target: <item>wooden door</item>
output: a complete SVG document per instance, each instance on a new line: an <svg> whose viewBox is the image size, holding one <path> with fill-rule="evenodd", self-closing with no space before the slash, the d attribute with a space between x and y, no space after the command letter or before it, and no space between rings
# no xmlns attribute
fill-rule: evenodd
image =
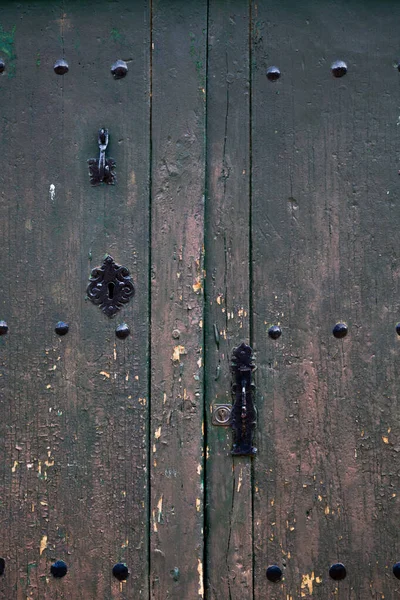
<svg viewBox="0 0 400 600"><path fill-rule="evenodd" d="M300 2L222 0L39 1L2 3L0 21L1 173L0 438L0 598L7 599L263 600L395 598L399 591L400 548L397 530L400 420L397 407L399 255L396 235L399 216L399 5L389 0ZM232 402L231 351L243 341L254 347L257 416L256 458L231 456L232 428L213 425L214 407ZM126 269L119 273L134 284L113 318L90 300L89 277L109 257ZM91 185L87 160L99 158L98 134L103 127L110 133L105 159L115 159L116 185ZM118 287L103 280L108 308ZM119 60L125 63L114 76L110 69Z"/></svg>

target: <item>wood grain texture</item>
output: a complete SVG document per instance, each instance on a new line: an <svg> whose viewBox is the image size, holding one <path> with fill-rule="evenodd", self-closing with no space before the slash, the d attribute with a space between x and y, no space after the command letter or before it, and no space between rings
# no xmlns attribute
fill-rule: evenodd
<svg viewBox="0 0 400 600"><path fill-rule="evenodd" d="M317 3L308 1L288 6L274 0L253 4L252 156L253 218L253 290L255 347L257 352L259 401L258 458L255 467L255 599L267 598L394 598L400 587L391 572L393 563L399 560L399 538L397 530L399 461L398 450L399 425L397 387L399 341L394 328L398 319L399 263L396 224L398 220L398 73L394 63L398 54L396 29L400 8L392 2ZM265 568L274 562L284 568L284 583L270 584L264 576ZM348 577L338 584L328 577L329 566L339 560L346 565ZM338 58L348 63L348 74L340 80L331 76L330 64ZM341 341L332 337L332 328L337 321L348 322L349 335ZM271 63L280 67L283 76L276 84L268 81L264 73ZM275 342L267 337L268 326L280 322L283 336Z"/></svg>
<svg viewBox="0 0 400 600"><path fill-rule="evenodd" d="M15 31L12 58L6 57L7 69L1 79L3 125L0 136L3 157L1 211L7 218L1 220L2 249L1 280L6 284L1 299L1 317L9 322L9 334L0 340L2 381L1 402L1 554L6 558L6 572L1 581L0 597L9 600L79 598L148 598L147 478L148 321L149 37L149 12L147 3L120 2L117 13L110 3L73 2L32 4L9 3L1 8L0 53L4 56L4 33ZM106 252L129 268L137 289L135 298L111 321L85 298L90 269L101 264ZM101 126L110 127L110 153L117 161L118 185L114 188L90 188L86 159L98 156L97 133ZM128 78L114 82L109 67L119 57L131 59ZM110 574L114 563L126 561L132 573L126 584L121 584ZM59 581L50 576L50 564L59 558L67 561L69 574ZM63 78L54 74L53 63L64 54L71 68ZM128 322L132 335L124 341L116 339L114 329L120 321ZM70 324L70 332L61 339L54 332L55 323L62 319Z"/></svg>
<svg viewBox="0 0 400 600"><path fill-rule="evenodd" d="M207 4L175 0L167 3L157 1L153 3L152 116L152 308L151 327L152 340L151 465L151 598L159 600L204 597L203 498L203 429L204 425L203 394L203 255L204 233L204 167L206 47Z"/></svg>
<svg viewBox="0 0 400 600"><path fill-rule="evenodd" d="M249 6L236 0L232 0L221 5L218 1L210 1L209 10L207 112L207 152L206 253L206 364L207 448L206 486L207 500L207 590L209 599L249 600L253 598L252 556L251 459L231 456L232 429L212 425L212 409L214 405L232 402L231 351L243 341L249 342L250 301L249 268L249 200L249 158Z"/></svg>

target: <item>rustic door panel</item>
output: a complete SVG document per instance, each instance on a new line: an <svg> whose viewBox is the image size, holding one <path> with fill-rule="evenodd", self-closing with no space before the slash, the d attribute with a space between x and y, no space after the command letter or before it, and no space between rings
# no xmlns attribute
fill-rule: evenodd
<svg viewBox="0 0 400 600"><path fill-rule="evenodd" d="M166 3L159 0L153 4L152 115L152 148L151 347L151 378L152 390L151 415L151 598L162 600L166 598L196 598L204 596L204 553L203 530L204 526L203 377L204 354L203 349L203 273L205 161L205 108L207 7L205 3L195 3L178 0Z"/></svg>
<svg viewBox="0 0 400 600"><path fill-rule="evenodd" d="M223 4L210 1L208 38L207 137L206 310L206 359L207 461L206 474L207 528L207 586L209 599L249 600L253 598L252 519L252 476L251 459L231 456L232 429L212 425L213 408L217 405L231 403L231 361L232 349L250 336L250 198L249 190L250 174L250 130L249 126L250 96L249 34L250 20L249 5L233 0Z"/></svg>
<svg viewBox="0 0 400 600"><path fill-rule="evenodd" d="M399 463L397 441L400 427L396 394L398 339L395 329L399 292L397 239L398 203L398 76L397 68L399 6L391 2L289 3L271 1L253 4L252 154L253 226L253 329L258 368L259 416L258 436L259 456L254 462L255 478L254 524L256 598L394 598L398 589L391 567L399 558L397 527ZM284 570L284 584L272 584L265 579L265 566L275 563ZM341 561L347 569L347 579L338 583L329 578L329 566ZM341 78L332 77L330 66L336 59L346 61L349 73ZM336 339L331 332L337 322L345 322L350 330L346 338ZM276 64L283 74L276 83L266 79L265 68ZM283 335L275 341L267 336L269 326L279 323Z"/></svg>
<svg viewBox="0 0 400 600"><path fill-rule="evenodd" d="M1 318L7 321L10 333L1 337L1 445L2 449L1 552L7 563L1 583L1 598L147 598L147 463L148 359L149 79L149 11L146 3L119 3L119 11L110 3L91 4L91 10L79 2L21 4L11 3L2 6L0 52L7 65L1 80L2 108L1 148L3 157L1 238L2 242L1 278L2 286ZM129 269L136 288L136 297L112 320L85 299L90 269L101 265L107 252ZM98 156L97 135L99 127L110 128L110 154L116 160L118 185L90 188L87 159ZM109 69L117 57L129 60L129 78L114 82ZM126 561L132 575L122 585L112 575L113 564ZM57 580L50 575L50 564L63 559L70 568L67 577ZM64 55L71 70L64 76L54 74L53 63ZM132 334L125 340L116 339L115 327L124 321L129 325ZM61 338L53 330L59 320L69 322L69 333Z"/></svg>

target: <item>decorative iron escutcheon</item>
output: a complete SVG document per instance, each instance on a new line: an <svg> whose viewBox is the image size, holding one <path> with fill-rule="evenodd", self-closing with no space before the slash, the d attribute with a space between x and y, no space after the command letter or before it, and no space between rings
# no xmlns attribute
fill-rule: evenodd
<svg viewBox="0 0 400 600"><path fill-rule="evenodd" d="M103 128L99 130L98 138L98 142L100 154L98 160L93 158L88 160L89 168L90 182L92 186L97 186L103 183L113 185L116 183L115 163L114 159L105 157L105 153L108 145L109 137L108 130Z"/></svg>
<svg viewBox="0 0 400 600"><path fill-rule="evenodd" d="M87 288L87 296L94 304L100 306L101 310L109 317L113 317L124 304L128 303L130 299L134 294L134 285L128 269L115 263L114 259L108 254L104 260L103 265L92 270L89 284Z"/></svg>
<svg viewBox="0 0 400 600"><path fill-rule="evenodd" d="M248 345L243 343L233 350L232 361L232 365L233 383L232 387L233 405L231 411L230 421L233 431L233 444L231 453L234 455L245 456L256 456L257 450L253 445L253 438L256 425L257 415L254 399L255 391L255 387L252 381L252 374L256 367L253 360L253 353L252 348Z"/></svg>

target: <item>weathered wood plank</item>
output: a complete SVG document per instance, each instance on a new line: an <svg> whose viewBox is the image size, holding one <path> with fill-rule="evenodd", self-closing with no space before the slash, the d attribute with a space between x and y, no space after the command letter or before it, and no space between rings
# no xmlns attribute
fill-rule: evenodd
<svg viewBox="0 0 400 600"><path fill-rule="evenodd" d="M398 342L394 327L398 318L399 264L396 224L398 220L398 73L393 64L398 57L396 24L400 15L400 7L390 2L317 3L309 1L285 5L275 0L253 4L253 83L252 87L253 211L254 332L258 366L259 414L258 438L259 456L255 465L255 598L394 598L399 587L390 570L399 557L397 485L400 467L396 443L400 426L396 386ZM265 579L265 568L275 562L284 569L284 584L272 584ZM343 582L334 582L327 576L331 563L343 561L349 574ZM348 62L348 74L340 80L331 76L330 64L339 58ZM332 328L338 320L349 323L349 335L341 341L332 337ZM266 80L265 69L276 62L283 75L276 84ZM267 337L268 326L281 322L283 336L275 342Z"/></svg>
<svg viewBox="0 0 400 600"><path fill-rule="evenodd" d="M3 125L0 133L3 160L2 211L9 218L1 220L3 255L1 281L8 282L1 297L1 317L9 321L10 333L0 339L3 369L1 436L4 443L0 516L6 571L1 583L1 598L148 598L147 506L148 292L149 69L150 29L147 2L119 2L117 13L113 4L72 2L48 3L33 2L27 5L12 3L2 7L2 37L15 28L13 58L1 80ZM129 268L137 289L135 298L114 320L110 320L85 298L90 269L101 264L106 251ZM86 160L98 155L97 132L102 125L110 129L110 153L117 161L118 184L114 187L90 188ZM109 68L116 58L132 59L126 80L114 81ZM132 574L123 585L110 574L114 563L126 562ZM57 559L65 560L70 570L60 581L50 576L50 564ZM63 78L53 72L53 63L64 54L71 68ZM131 336L124 341L115 339L115 326L123 320L130 324ZM60 339L53 331L58 319L70 323L69 333Z"/></svg>
<svg viewBox="0 0 400 600"><path fill-rule="evenodd" d="M205 99L207 4L177 0L167 3L158 0L153 3L152 116L152 330L151 473L151 598L160 600L204 597L203 567L203 335L203 302L204 174Z"/></svg>
<svg viewBox="0 0 400 600"><path fill-rule="evenodd" d="M231 403L231 350L243 341L249 342L250 297L249 274L249 157L249 6L237 0L231 0L222 4L212 0L209 7L207 113L206 287L206 362L207 452L206 483L207 505L207 596L210 600L229 599L253 599L252 550L251 459L231 456L232 430L212 425L212 409L215 404Z"/></svg>

